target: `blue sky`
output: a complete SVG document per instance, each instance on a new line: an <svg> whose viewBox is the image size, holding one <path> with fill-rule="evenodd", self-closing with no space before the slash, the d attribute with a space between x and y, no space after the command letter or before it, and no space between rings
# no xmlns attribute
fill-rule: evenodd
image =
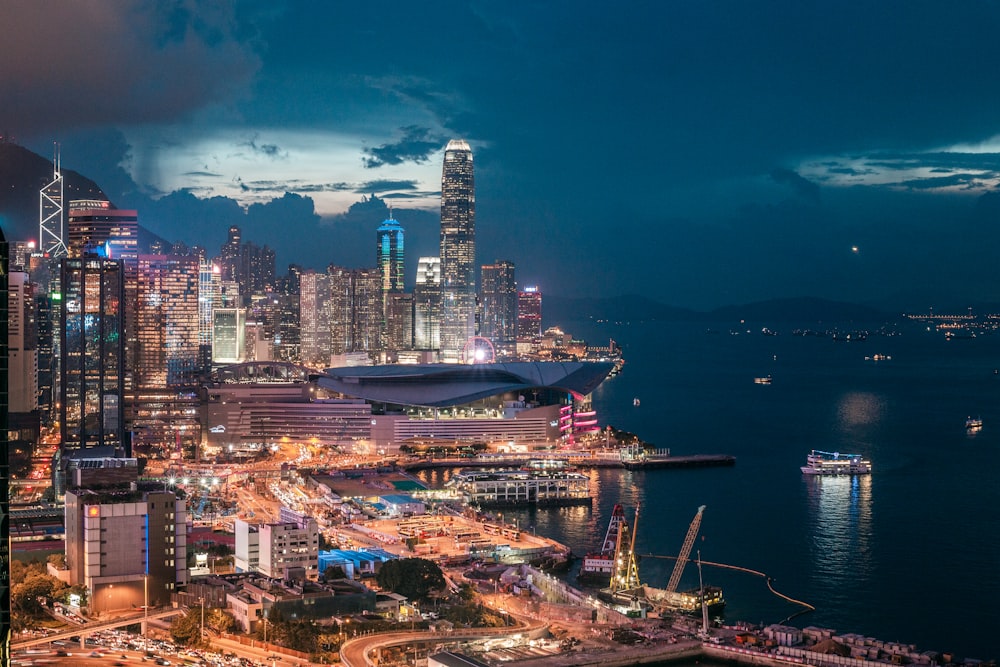
<svg viewBox="0 0 1000 667"><path fill-rule="evenodd" d="M244 226L244 238L276 248L279 263L372 265L380 207L354 206L371 193L395 207L412 254L435 254L441 155L448 138L463 137L473 146L477 164L477 261L513 260L520 281L563 296L605 296L641 292L665 303L705 307L776 297L807 295L858 301L999 301L993 268L1000 175L999 5L995 3L879 2L498 2L88 2L42 0L7 4L0 27L0 127L43 156L61 141L64 165L94 178L120 206L139 208L140 221L162 236L217 249L232 221Z"/></svg>

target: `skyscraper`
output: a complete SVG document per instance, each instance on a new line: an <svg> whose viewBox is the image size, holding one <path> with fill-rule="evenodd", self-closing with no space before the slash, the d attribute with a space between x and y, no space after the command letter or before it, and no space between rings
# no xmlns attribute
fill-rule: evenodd
<svg viewBox="0 0 1000 667"><path fill-rule="evenodd" d="M199 335L199 258L192 255L144 255L139 257L138 280L137 355L135 371L136 388L162 388L194 383L197 364Z"/></svg>
<svg viewBox="0 0 1000 667"><path fill-rule="evenodd" d="M125 309L124 269L121 261L90 255L65 259L61 260L61 312L63 324L60 333L60 417L62 448L67 449L100 446L125 447L124 398L125 347L124 331Z"/></svg>
<svg viewBox="0 0 1000 667"><path fill-rule="evenodd" d="M444 361L458 361L466 341L475 334L475 198L473 158L469 144L463 140L451 140L445 150L442 175L440 257L441 265L441 352Z"/></svg>
<svg viewBox="0 0 1000 667"><path fill-rule="evenodd" d="M390 210L390 215L377 230L377 245L376 258L377 266L380 272L383 295L391 293L401 293L404 289L404 231L399 222L392 218Z"/></svg>
<svg viewBox="0 0 1000 667"><path fill-rule="evenodd" d="M440 329L441 325L441 274L440 257L419 257L413 298L414 308L414 349L423 350L439 350L441 345Z"/></svg>
<svg viewBox="0 0 1000 667"><path fill-rule="evenodd" d="M301 273L300 284L300 324L301 362L307 365L323 368L329 365L331 354L331 281L329 275L311 270Z"/></svg>
<svg viewBox="0 0 1000 667"><path fill-rule="evenodd" d="M491 339L498 354L510 352L517 337L517 312L518 298L515 279L515 266L513 262L498 259L492 265L482 265L480 336Z"/></svg>
<svg viewBox="0 0 1000 667"><path fill-rule="evenodd" d="M517 338L526 341L539 338L541 334L542 316L542 294L537 286L527 286L518 293L518 311Z"/></svg>

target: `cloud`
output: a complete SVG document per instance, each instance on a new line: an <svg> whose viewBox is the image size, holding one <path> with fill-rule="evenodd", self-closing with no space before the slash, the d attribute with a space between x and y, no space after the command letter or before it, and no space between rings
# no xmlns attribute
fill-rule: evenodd
<svg viewBox="0 0 1000 667"><path fill-rule="evenodd" d="M986 178L995 178L995 175L974 174L968 173L958 173L945 176L904 180L898 185L915 190L929 190L947 188L951 189L963 186L959 189L976 190L982 189L987 186L981 179Z"/></svg>
<svg viewBox="0 0 1000 667"><path fill-rule="evenodd" d="M174 121L219 102L232 100L241 94L260 66L259 58L237 24L237 7L225 2L196 3L186 0L169 4L127 0L108 2L43 1L6 3L0 29L0 63L0 90L4 90L4 103L0 109L0 126L25 136L109 123L138 124Z"/></svg>
<svg viewBox="0 0 1000 667"><path fill-rule="evenodd" d="M258 135L253 135L255 136L239 145L249 147L253 153L274 159L284 159L288 157L288 153L275 144L257 144Z"/></svg>
<svg viewBox="0 0 1000 667"><path fill-rule="evenodd" d="M212 172L208 171L188 171L190 172L185 172L181 175L188 177L202 177L221 178L222 174Z"/></svg>
<svg viewBox="0 0 1000 667"><path fill-rule="evenodd" d="M412 125L400 128L403 133L403 138L395 143L387 143L377 147L366 147L362 151L370 157L363 158L363 165L367 168L376 168L388 165L398 165L408 161L418 164L426 163L432 154L442 149L445 144L445 138L433 135L430 129Z"/></svg>
<svg viewBox="0 0 1000 667"><path fill-rule="evenodd" d="M797 195L811 202L815 203L819 203L820 193L819 186L815 183L803 177L795 171L783 168L776 168L771 171L771 179L777 183L790 186Z"/></svg>
<svg viewBox="0 0 1000 667"><path fill-rule="evenodd" d="M384 179L382 180L373 180L365 182L358 186L355 190L356 193L363 194L386 191L397 191L404 190L413 191L417 190L418 181L412 180L390 180Z"/></svg>

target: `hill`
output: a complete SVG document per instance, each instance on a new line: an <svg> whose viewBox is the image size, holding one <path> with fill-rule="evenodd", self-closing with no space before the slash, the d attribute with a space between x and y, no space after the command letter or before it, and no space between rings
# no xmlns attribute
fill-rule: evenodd
<svg viewBox="0 0 1000 667"><path fill-rule="evenodd" d="M546 295L543 300L543 316L547 325L588 319L622 322L655 321L678 321L717 322L746 320L760 322L881 322L893 318L896 314L868 306L807 297L776 299L740 305L731 305L708 311L697 311L692 309L669 306L638 295L628 295L616 298L573 298Z"/></svg>
<svg viewBox="0 0 1000 667"><path fill-rule="evenodd" d="M53 166L51 160L44 158L29 150L13 143L0 141L0 194L0 222L7 240L20 240L37 239L39 219L39 190L53 180ZM95 182L72 170L63 169L64 185L64 206L74 199L108 199L103 191Z"/></svg>

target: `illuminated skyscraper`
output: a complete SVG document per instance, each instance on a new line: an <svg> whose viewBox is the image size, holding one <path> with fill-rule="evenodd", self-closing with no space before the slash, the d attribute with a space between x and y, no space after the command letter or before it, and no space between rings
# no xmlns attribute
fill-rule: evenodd
<svg viewBox="0 0 1000 667"><path fill-rule="evenodd" d="M198 359L198 367L207 370L211 365L212 335L213 322L212 313L214 308L222 307L221 282L221 269L218 264L208 261L199 261L198 309L198 344L199 348Z"/></svg>
<svg viewBox="0 0 1000 667"><path fill-rule="evenodd" d="M7 273L8 305L8 335L7 339L9 356L9 410L13 413L29 413L38 408L38 368L34 311L35 307L32 285L28 280L28 274L21 270L13 270Z"/></svg>
<svg viewBox="0 0 1000 667"><path fill-rule="evenodd" d="M122 261L90 255L61 259L61 318L63 323L60 333L60 423L63 449L71 449L98 446L125 447L124 415L125 364L124 313L125 293Z"/></svg>
<svg viewBox="0 0 1000 667"><path fill-rule="evenodd" d="M391 293L401 293L404 289L404 231L399 222L392 218L390 210L390 215L377 230L377 254L376 258L377 266L380 272L382 290L384 295Z"/></svg>
<svg viewBox="0 0 1000 667"><path fill-rule="evenodd" d="M513 262L498 259L494 264L482 266L480 335L492 341L498 353L511 349L517 337L517 311L518 298L515 279L515 267Z"/></svg>
<svg viewBox="0 0 1000 667"><path fill-rule="evenodd" d="M518 339L529 340L541 337L542 328L542 294L537 286L526 286L518 295L517 335Z"/></svg>
<svg viewBox="0 0 1000 667"><path fill-rule="evenodd" d="M331 283L329 275L310 270L301 273L300 282L300 323L301 359L302 363L322 368L328 366L331 355Z"/></svg>
<svg viewBox="0 0 1000 667"><path fill-rule="evenodd" d="M413 297L414 311L414 349L423 350L439 350L441 343L440 331L441 323L441 266L439 257L420 257L418 263L418 267Z"/></svg>
<svg viewBox="0 0 1000 667"><path fill-rule="evenodd" d="M115 209L110 202L103 200L72 200L69 206L68 229L68 257L81 257L88 253L94 253L123 262L124 299L123 316L126 355L125 364L125 387L130 390L133 385L133 373L138 355L137 322L138 216L135 210Z"/></svg>
<svg viewBox="0 0 1000 667"><path fill-rule="evenodd" d="M199 326L198 284L199 278L199 262L197 256L159 255L141 255L138 262L138 308L137 329L138 343L135 376L137 388L161 388L194 383L198 356Z"/></svg>
<svg viewBox="0 0 1000 667"><path fill-rule="evenodd" d="M473 157L469 144L463 140L451 140L445 150L442 177L440 257L441 267L441 352L444 361L457 361L467 340L475 334L476 287L475 282L475 197Z"/></svg>
<svg viewBox="0 0 1000 667"><path fill-rule="evenodd" d="M374 357L382 350L383 303L382 296L381 271L377 268L347 269L331 265L326 272L330 275L332 350L335 355L353 352L365 352Z"/></svg>
<svg viewBox="0 0 1000 667"><path fill-rule="evenodd" d="M108 244L108 256L114 259L125 260L126 264L137 262L138 256L138 219L136 210L122 210L113 208L110 202L101 200L75 200L70 202L69 213L68 248L70 257L79 257L86 252L96 252L98 247Z"/></svg>

